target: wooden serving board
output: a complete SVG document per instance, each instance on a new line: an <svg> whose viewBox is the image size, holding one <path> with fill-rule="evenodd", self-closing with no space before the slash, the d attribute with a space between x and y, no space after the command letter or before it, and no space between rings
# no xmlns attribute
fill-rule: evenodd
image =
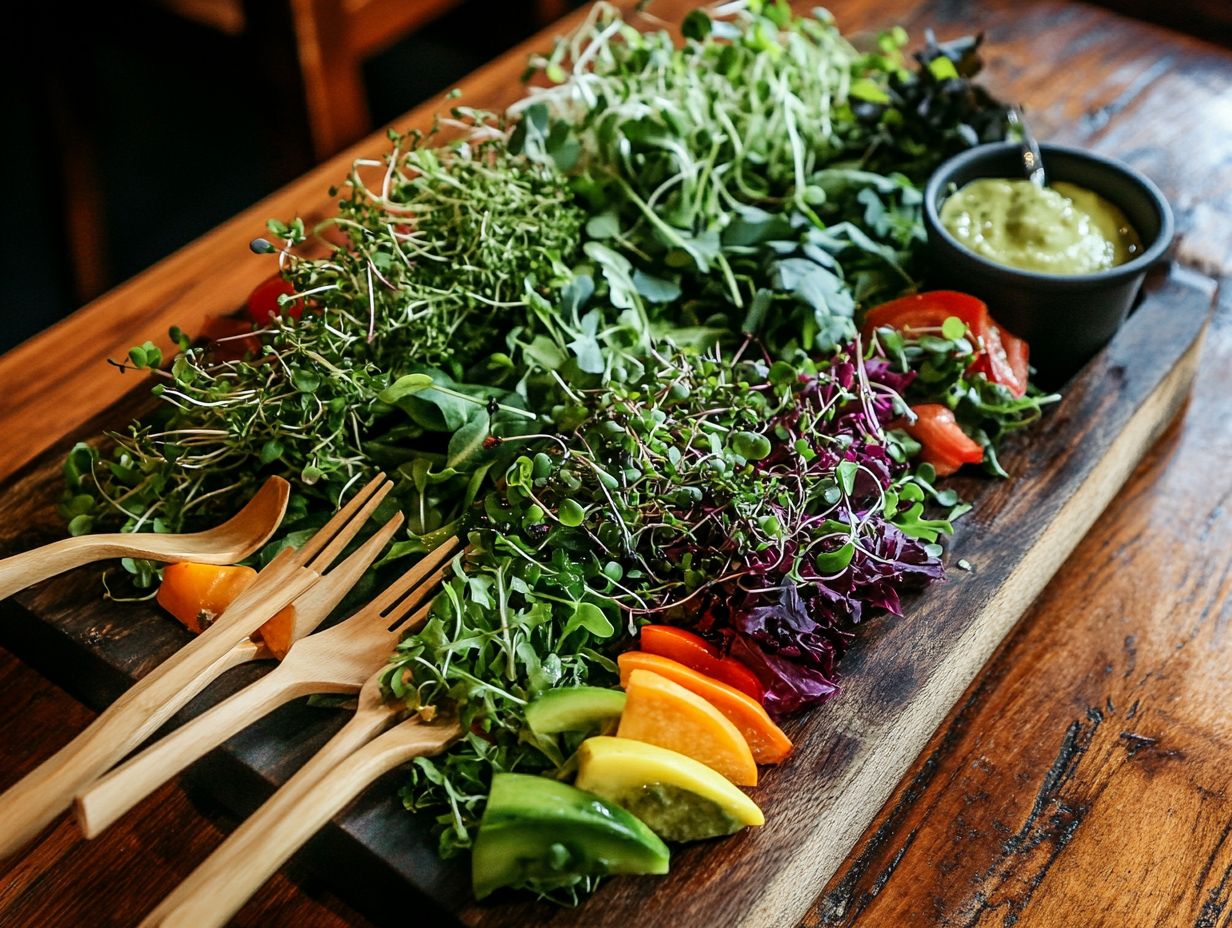
<svg viewBox="0 0 1232 928"><path fill-rule="evenodd" d="M428 924L442 921L477 926L621 926L781 926L795 924L839 866L935 729L994 650L1122 486L1138 461L1181 408L1192 379L1215 288L1211 280L1174 268L1151 279L1139 307L1113 342L1064 389L1065 399L1037 426L1012 440L1002 456L1011 479L955 478L955 486L976 508L961 520L947 550L949 578L908 602L905 618L868 621L843 664L844 691L838 699L787 726L797 750L783 767L767 770L754 796L768 814L766 827L676 851L669 877L611 879L586 905L567 911L512 897L480 906L470 903L466 862L438 860L428 819L405 814L395 796L399 774L381 780L311 842L301 855L351 903L381 922L404 924L409 911ZM91 706L102 707L186 640L187 633L149 604L114 604L101 599L100 565L51 580L0 605L0 642ZM342 724L344 713L294 704L255 724L189 770L193 793L239 816L251 810ZM143 388L18 473L0 491L0 552L10 553L55 539L63 532L53 506L61 490L60 461L71 442L122 424L147 403ZM259 676L267 668L254 666L234 670L183 710L182 721ZM970 563L969 572L954 567L960 558Z"/></svg>

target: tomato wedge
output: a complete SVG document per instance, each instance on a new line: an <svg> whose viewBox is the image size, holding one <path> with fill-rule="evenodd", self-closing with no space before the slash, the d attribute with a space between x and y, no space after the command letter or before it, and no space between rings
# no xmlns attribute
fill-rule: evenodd
<svg viewBox="0 0 1232 928"><path fill-rule="evenodd" d="M964 463L978 463L983 460L984 454L982 447L962 431L951 410L941 404L921 404L912 408L917 420L902 427L922 446L921 459L932 464L939 477L955 473Z"/></svg>
<svg viewBox="0 0 1232 928"><path fill-rule="evenodd" d="M940 329L946 318L956 317L966 324L976 339L981 339L989 328L990 320L986 304L973 296L955 291L931 291L901 297L873 308L867 313L862 331L866 338L878 327L889 327L900 330Z"/></svg>
<svg viewBox="0 0 1232 928"><path fill-rule="evenodd" d="M248 314L254 325L259 327L268 324L273 316L285 313L295 318L299 318L302 311L301 300L282 306L278 303L279 296L295 294L295 287L278 273L258 285L250 294L247 300Z"/></svg>
<svg viewBox="0 0 1232 928"><path fill-rule="evenodd" d="M1026 341L1013 335L995 322L991 322L990 326L984 337L984 351L968 370L974 373L983 373L990 382L1002 384L1016 397L1024 396L1028 386L1028 346Z"/></svg>
<svg viewBox="0 0 1232 928"><path fill-rule="evenodd" d="M889 327L904 331L927 329L939 329L947 318L953 316L966 324L976 345L977 357L968 369L970 373L982 373L991 382L1003 385L1016 397L1024 396L1027 390L1029 349L1025 341L1011 334L991 318L984 302L972 296L954 291L932 291L906 296L872 308L866 315L862 333L866 339L879 327Z"/></svg>
<svg viewBox="0 0 1232 928"><path fill-rule="evenodd" d="M722 656L717 648L698 635L677 627L660 625L645 625L640 630L641 651L671 659L691 669L728 685L750 696L760 704L764 701L764 688L754 673L735 658Z"/></svg>

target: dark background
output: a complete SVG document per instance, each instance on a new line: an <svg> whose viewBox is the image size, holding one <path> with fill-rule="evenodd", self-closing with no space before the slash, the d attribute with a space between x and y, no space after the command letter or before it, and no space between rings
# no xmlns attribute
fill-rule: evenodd
<svg viewBox="0 0 1232 928"><path fill-rule="evenodd" d="M58 4L43 0L48 9L28 11L5 42L3 93L4 141L2 152L4 232L0 263L0 352L9 349L80 306L100 288L83 287L70 256L69 224L101 230L87 239L103 289L122 282L299 175L314 164L291 48L281 69L269 58L283 53L190 21L152 2ZM532 4L507 0L470 0L365 62L364 75L373 126L393 120L420 102L444 93L460 78L538 30ZM281 70L284 81L270 79Z"/></svg>

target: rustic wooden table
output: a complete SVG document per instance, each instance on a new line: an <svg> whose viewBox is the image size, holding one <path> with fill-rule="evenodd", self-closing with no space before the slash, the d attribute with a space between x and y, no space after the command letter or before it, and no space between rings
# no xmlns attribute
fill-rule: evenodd
<svg viewBox="0 0 1232 928"><path fill-rule="evenodd" d="M820 886L806 925L1226 926L1232 923L1232 671L1223 651L1232 620L1232 297L1225 295L1213 323L1191 403L955 707L830 886ZM988 33L986 84L999 96L1025 103L1039 135L1121 157L1156 178L1178 211L1179 259L1226 281L1232 278L1232 52L1073 1L831 0L830 8L848 33L901 23L917 38L930 26L943 38L980 30ZM269 266L244 250L267 216L319 215L329 208L327 189L356 154L382 150L377 134L0 359L0 478L127 392L132 384L93 358L120 357L128 346L236 307ZM64 820L0 874L0 926L133 925L220 840L221 830L172 784L129 820L89 844ZM14 782L88 724L90 712L6 653L1 651L0 786ZM366 925L367 921L306 879L271 881L235 919L240 926ZM516 98L525 48L515 50L461 83L468 103L495 108ZM658 0L654 11L675 22L690 2ZM427 123L433 107L425 105L397 122L400 128Z"/></svg>

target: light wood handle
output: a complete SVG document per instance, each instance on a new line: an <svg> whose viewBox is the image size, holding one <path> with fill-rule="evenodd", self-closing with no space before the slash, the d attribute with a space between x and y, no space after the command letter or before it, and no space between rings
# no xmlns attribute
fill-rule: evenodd
<svg viewBox="0 0 1232 928"><path fill-rule="evenodd" d="M272 796L238 828L170 894L146 917L141 926L158 926L165 916L185 901L203 893L208 895L219 881L226 881L231 870L245 859L248 845L272 824L286 817L314 784L388 727L396 718L395 710L389 709L384 711L360 711Z"/></svg>
<svg viewBox="0 0 1232 928"><path fill-rule="evenodd" d="M290 548L286 557L271 563L265 584L259 579L208 629L124 693L79 736L0 796L0 861L8 857L33 838L61 812L67 808L78 793L148 737L225 669L231 651L261 624L305 590L318 575L292 565Z"/></svg>
<svg viewBox="0 0 1232 928"><path fill-rule="evenodd" d="M180 926L184 928L208 928L225 925L236 911L299 847L375 779L414 757L436 755L462 733L456 722L432 725L404 722L340 760L342 745L332 742L234 833L222 846L142 922L141 928ZM334 741L347 733L345 728Z"/></svg>
<svg viewBox="0 0 1232 928"><path fill-rule="evenodd" d="M113 546L105 535L62 539L44 546L0 560L0 599L4 599L39 582L85 564L108 557Z"/></svg>
<svg viewBox="0 0 1232 928"><path fill-rule="evenodd" d="M280 665L266 675L187 723L110 772L77 796L75 806L77 820L86 838L94 838L127 811L190 764L259 718L297 697L323 691L318 682L297 676L294 666Z"/></svg>

